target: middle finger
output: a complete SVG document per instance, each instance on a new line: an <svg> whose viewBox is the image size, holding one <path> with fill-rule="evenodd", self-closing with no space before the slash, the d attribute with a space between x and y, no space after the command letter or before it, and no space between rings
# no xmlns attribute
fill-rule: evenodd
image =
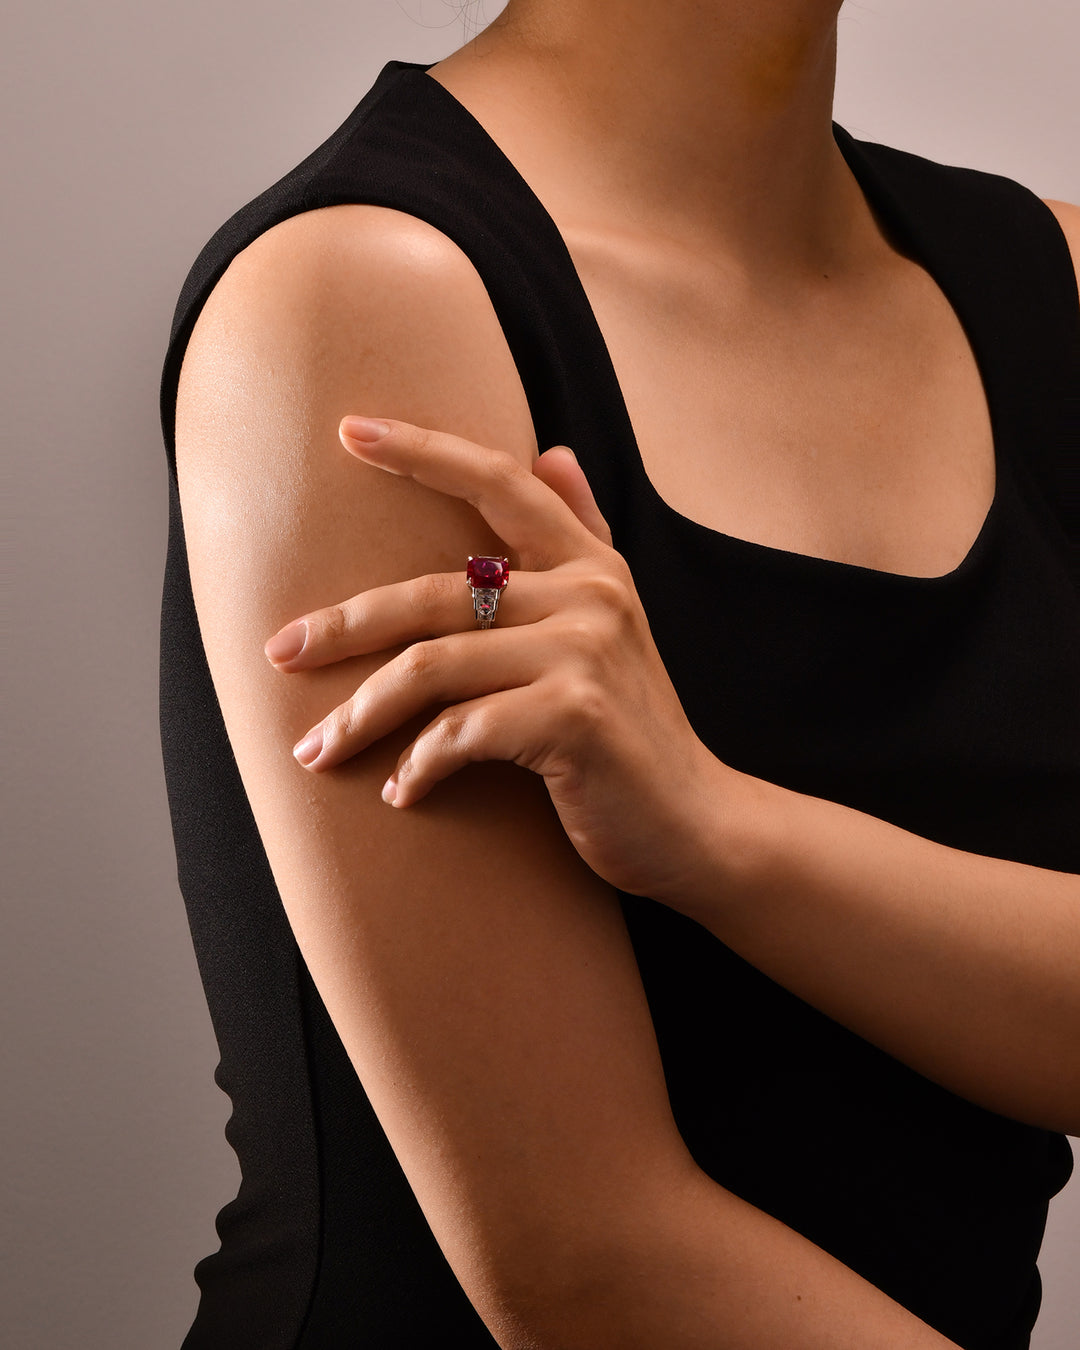
<svg viewBox="0 0 1080 1350"><path fill-rule="evenodd" d="M454 634L442 639L413 644L370 675L344 704L338 706L294 747L294 753L303 767L320 771L333 766L354 755L435 704L464 702L499 691L530 685L538 675L549 673L552 665L552 641L543 628L530 628L531 641L516 640L511 629L484 638L481 654L479 632Z"/></svg>

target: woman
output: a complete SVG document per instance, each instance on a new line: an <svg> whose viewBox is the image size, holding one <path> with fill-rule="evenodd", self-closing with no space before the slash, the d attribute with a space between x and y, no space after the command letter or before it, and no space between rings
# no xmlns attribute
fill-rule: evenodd
<svg viewBox="0 0 1080 1350"><path fill-rule="evenodd" d="M393 62L340 132L211 241L182 295L165 375L165 427L177 453L163 625L163 732L182 883L217 1032L244 1185L219 1220L223 1251L200 1266L201 1310L185 1346L201 1346L808 1347L1022 1347L1039 1306L1035 1262L1048 1198L1069 1175L1065 1139L1080 1124L1080 713L1080 605L1055 481L1075 433L1080 314L1067 237L1080 256L1080 213L997 179L858 144L830 124L837 0L513 1L489 30L432 69Z"/></svg>

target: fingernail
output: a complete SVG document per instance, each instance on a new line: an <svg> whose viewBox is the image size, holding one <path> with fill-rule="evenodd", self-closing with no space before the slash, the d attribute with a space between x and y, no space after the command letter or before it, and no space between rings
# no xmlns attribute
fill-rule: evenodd
<svg viewBox="0 0 1080 1350"><path fill-rule="evenodd" d="M320 725L311 731L293 747L293 753L299 764L304 767L309 767L318 757L323 747L324 737L324 728Z"/></svg>
<svg viewBox="0 0 1080 1350"><path fill-rule="evenodd" d="M397 793L397 783L392 775L386 782L382 789L382 799L385 803L393 805L396 799Z"/></svg>
<svg viewBox="0 0 1080 1350"><path fill-rule="evenodd" d="M266 643L264 649L266 656L271 662L280 663L291 661L301 653L308 639L308 627L305 621L299 620L283 628Z"/></svg>
<svg viewBox="0 0 1080 1350"><path fill-rule="evenodd" d="M341 424L341 434L353 440L364 442L372 442L380 439L390 431L390 425L384 421L370 419L354 416L344 418Z"/></svg>

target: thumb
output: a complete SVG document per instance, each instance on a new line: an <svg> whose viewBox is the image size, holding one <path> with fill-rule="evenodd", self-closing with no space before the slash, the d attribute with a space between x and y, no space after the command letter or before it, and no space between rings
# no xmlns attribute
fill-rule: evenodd
<svg viewBox="0 0 1080 1350"><path fill-rule="evenodd" d="M577 517L600 541L611 547L612 541L611 531L599 509L585 475L571 449L565 446L555 446L542 453L533 464L533 472L567 504Z"/></svg>

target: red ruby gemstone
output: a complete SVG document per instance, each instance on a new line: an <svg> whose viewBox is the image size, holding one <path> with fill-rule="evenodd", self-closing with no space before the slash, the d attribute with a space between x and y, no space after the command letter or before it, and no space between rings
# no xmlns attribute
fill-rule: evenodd
<svg viewBox="0 0 1080 1350"><path fill-rule="evenodd" d="M506 586L509 578L508 559L501 557L480 556L469 557L467 567L467 581L470 586L479 588L500 590Z"/></svg>

